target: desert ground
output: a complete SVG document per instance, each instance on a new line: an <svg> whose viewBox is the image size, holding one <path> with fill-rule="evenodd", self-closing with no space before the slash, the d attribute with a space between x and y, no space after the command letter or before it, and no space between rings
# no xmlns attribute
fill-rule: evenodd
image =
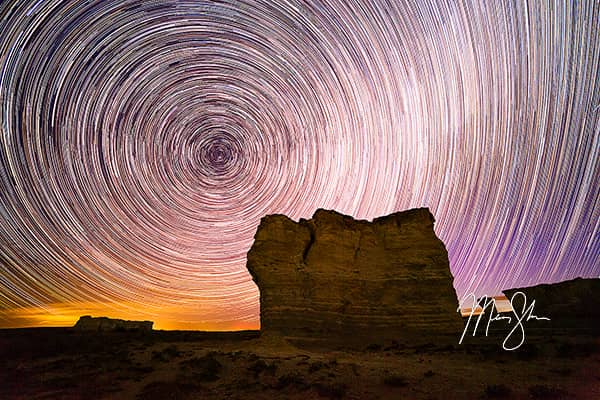
<svg viewBox="0 0 600 400"><path fill-rule="evenodd" d="M495 398L518 399L600 399L600 338L590 336L548 335L528 336L526 343L517 350L509 352L502 350L500 336L469 338L462 344L440 346L433 343L412 346L393 342L386 345L369 344L361 349L329 349L316 346L298 347L282 339L263 337L256 331L229 332L158 331L144 332L79 332L69 328L0 329L0 399L309 399L480 399Z"/></svg>

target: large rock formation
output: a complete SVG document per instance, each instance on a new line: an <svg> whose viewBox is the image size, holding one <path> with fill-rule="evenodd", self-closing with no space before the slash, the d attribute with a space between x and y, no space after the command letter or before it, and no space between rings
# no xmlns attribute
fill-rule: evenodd
<svg viewBox="0 0 600 400"><path fill-rule="evenodd" d="M132 321L117 319L113 319L105 317L92 317L88 315L86 316L81 316L75 325L74 328L78 330L91 331L152 331L153 321Z"/></svg>
<svg viewBox="0 0 600 400"><path fill-rule="evenodd" d="M317 210L312 219L295 222L283 215L270 215L262 219L255 236L255 241L248 254L247 267L260 291L261 331L298 339L341 339L345 342L380 343L388 340L407 341L431 341L445 337L456 343L463 328L445 246L434 234L434 218L427 208L421 208L400 212L369 221L357 220L333 211Z"/></svg>
<svg viewBox="0 0 600 400"><path fill-rule="evenodd" d="M577 333L600 333L600 303L598 299L600 292L600 279L588 279L576 278L576 279L550 284L542 284L530 287L510 289L502 291L510 300L517 291L526 294L526 308L535 301L533 313L541 317L547 317L551 320L536 324L541 328L545 328L551 333L560 333L561 331ZM523 297L519 295L513 300L513 307L521 316L523 308Z"/></svg>

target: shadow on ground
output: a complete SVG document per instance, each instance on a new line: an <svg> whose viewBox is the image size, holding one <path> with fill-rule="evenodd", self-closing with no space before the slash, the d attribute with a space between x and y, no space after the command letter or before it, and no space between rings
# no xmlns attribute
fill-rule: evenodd
<svg viewBox="0 0 600 400"><path fill-rule="evenodd" d="M67 328L0 330L0 399L263 399L283 398L296 399L488 399L600 399L600 340L595 336L543 335L528 337L526 343L517 350L509 352L502 350L500 337L470 337L461 345L438 345L431 343L415 346L393 342L367 345L362 349L338 349L334 351L312 347L297 347L280 339L259 337L259 332L253 331L219 333L154 331L146 333L124 332L82 333Z"/></svg>

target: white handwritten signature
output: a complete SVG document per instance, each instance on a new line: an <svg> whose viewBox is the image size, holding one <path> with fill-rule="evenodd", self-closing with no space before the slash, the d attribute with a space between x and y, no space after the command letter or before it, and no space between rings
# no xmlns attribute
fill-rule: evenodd
<svg viewBox="0 0 600 400"><path fill-rule="evenodd" d="M511 312L514 316L515 324L506 337L502 344L503 350L510 351L518 349L525 342L525 332L523 323L530 320L550 320L550 318L537 316L532 313L535 306L535 301L534 299L528 307L526 295L519 291L514 293L510 300L511 308ZM473 330L473 336L475 336L477 329L486 309L490 307L488 319L484 335L488 336L489 328L493 321L505 320L510 325L513 320L513 316L497 313L494 316L495 304L495 298L483 297L483 305L476 299L474 294L468 294L466 297L467 300L470 296L473 300L473 304L464 330L458 344L462 344L464 338L470 326L473 317L475 313L480 311ZM508 347L507 344L510 338L517 333L520 334L520 341L516 346ZM515 307L514 302L518 295L523 297L523 304L520 316ZM460 304L458 312L462 307L462 303Z"/></svg>

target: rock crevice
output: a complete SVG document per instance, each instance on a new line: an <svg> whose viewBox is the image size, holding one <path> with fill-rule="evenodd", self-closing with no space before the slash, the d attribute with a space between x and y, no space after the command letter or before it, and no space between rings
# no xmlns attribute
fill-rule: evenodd
<svg viewBox="0 0 600 400"><path fill-rule="evenodd" d="M459 335L462 329L462 321L457 310L458 304L445 246L434 234L434 219L428 209L414 209L377 218L371 222L360 220L332 211L318 209L312 219L296 222L283 215L271 215L263 218L257 230L254 243L248 254L247 268L260 290L261 331L290 337L325 338L352 337L359 340L370 341L393 339L398 340L418 337L432 339L441 335Z"/></svg>

